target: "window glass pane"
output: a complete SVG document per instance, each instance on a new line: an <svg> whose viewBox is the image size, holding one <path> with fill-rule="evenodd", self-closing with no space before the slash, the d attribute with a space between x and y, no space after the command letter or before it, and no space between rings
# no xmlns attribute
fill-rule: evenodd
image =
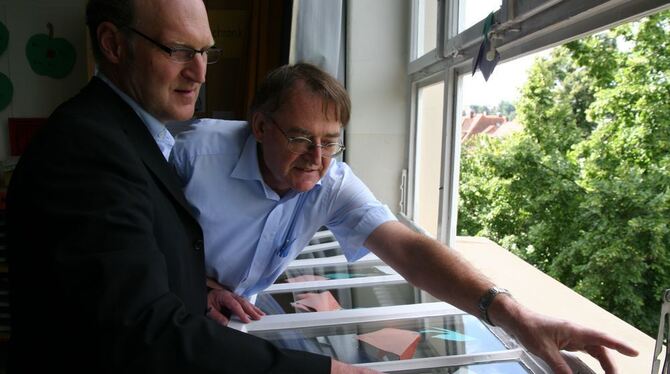
<svg viewBox="0 0 670 374"><path fill-rule="evenodd" d="M428 86L420 88L418 93L416 149L414 215L414 221L435 237L437 237L439 205L439 195L442 141L443 109L444 82L439 82Z"/></svg>
<svg viewBox="0 0 670 374"><path fill-rule="evenodd" d="M364 363L415 358L423 358L450 355L459 355L503 351L507 349L501 341L478 319L470 315L450 315L450 316L354 323L329 326L306 327L287 330L254 331L250 333L268 340L281 348L296 348L330 356L341 361L349 363Z"/></svg>
<svg viewBox="0 0 670 374"><path fill-rule="evenodd" d="M295 283L318 280L326 280L345 279L388 275L389 273L384 266L379 266L357 265L353 262L351 265L331 266L324 266L309 268L293 269L289 269L279 277L275 283Z"/></svg>
<svg viewBox="0 0 670 374"><path fill-rule="evenodd" d="M417 27L416 34L417 40L415 41L416 51L413 57L415 59L436 48L437 42L437 11L438 7L437 0L418 0L417 15Z"/></svg>
<svg viewBox="0 0 670 374"><path fill-rule="evenodd" d="M498 11L502 4L502 0L460 0L459 3L459 28L458 26L459 33L467 29L488 16L492 12Z"/></svg>
<svg viewBox="0 0 670 374"><path fill-rule="evenodd" d="M366 286L332 289L322 289L296 292L292 291L276 292L269 294L260 294L255 304L267 314L279 314L337 310L342 309L348 309L411 304L415 303L414 288L408 283Z"/></svg>

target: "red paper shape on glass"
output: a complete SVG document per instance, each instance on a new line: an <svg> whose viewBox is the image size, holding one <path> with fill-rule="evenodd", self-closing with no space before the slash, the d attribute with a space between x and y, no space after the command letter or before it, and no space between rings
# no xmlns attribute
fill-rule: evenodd
<svg viewBox="0 0 670 374"><path fill-rule="evenodd" d="M380 350L380 356L384 356L387 352L397 355L401 360L408 359L413 357L417 348L420 338L419 332L393 328L384 328L377 331L356 336L358 339Z"/></svg>
<svg viewBox="0 0 670 374"><path fill-rule="evenodd" d="M301 275L296 277L288 278L285 280L289 283L296 283L310 281L314 281L327 280L327 278L322 276L316 275L312 275L306 274L308 275Z"/></svg>
<svg viewBox="0 0 670 374"><path fill-rule="evenodd" d="M297 295L298 301L291 303L295 308L308 312L318 311L316 312L326 311L330 311L342 309L341 305L337 301L329 291L327 291L320 293L305 293Z"/></svg>

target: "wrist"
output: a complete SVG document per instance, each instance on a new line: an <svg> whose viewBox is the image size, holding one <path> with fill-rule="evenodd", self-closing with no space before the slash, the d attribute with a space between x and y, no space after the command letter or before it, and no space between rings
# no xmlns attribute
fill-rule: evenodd
<svg viewBox="0 0 670 374"><path fill-rule="evenodd" d="M221 290L228 291L232 292L232 290L228 287L219 283L215 280L212 278L208 277L206 280L207 293L213 290Z"/></svg>
<svg viewBox="0 0 670 374"><path fill-rule="evenodd" d="M492 326L496 326L491 318L492 310L495 302L501 298L506 297L512 298L511 293L506 289L494 286L488 289L480 298L478 302L478 307L480 314L480 318L488 324Z"/></svg>

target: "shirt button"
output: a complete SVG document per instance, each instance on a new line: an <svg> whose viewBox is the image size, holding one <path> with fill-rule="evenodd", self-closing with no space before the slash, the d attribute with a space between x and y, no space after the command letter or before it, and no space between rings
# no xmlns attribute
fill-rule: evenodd
<svg viewBox="0 0 670 374"><path fill-rule="evenodd" d="M202 239L199 239L195 241L193 245L193 249L198 252L202 251L204 247L204 244Z"/></svg>

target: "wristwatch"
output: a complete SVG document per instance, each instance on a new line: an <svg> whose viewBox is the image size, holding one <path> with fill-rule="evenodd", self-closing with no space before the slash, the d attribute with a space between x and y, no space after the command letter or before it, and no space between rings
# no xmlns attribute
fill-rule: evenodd
<svg viewBox="0 0 670 374"><path fill-rule="evenodd" d="M479 299L478 306L480 312L483 320L491 326L495 326L490 319L488 313L488 309L491 304L495 298L499 294L506 294L511 297L511 293L507 289L494 286L487 290L485 294Z"/></svg>

